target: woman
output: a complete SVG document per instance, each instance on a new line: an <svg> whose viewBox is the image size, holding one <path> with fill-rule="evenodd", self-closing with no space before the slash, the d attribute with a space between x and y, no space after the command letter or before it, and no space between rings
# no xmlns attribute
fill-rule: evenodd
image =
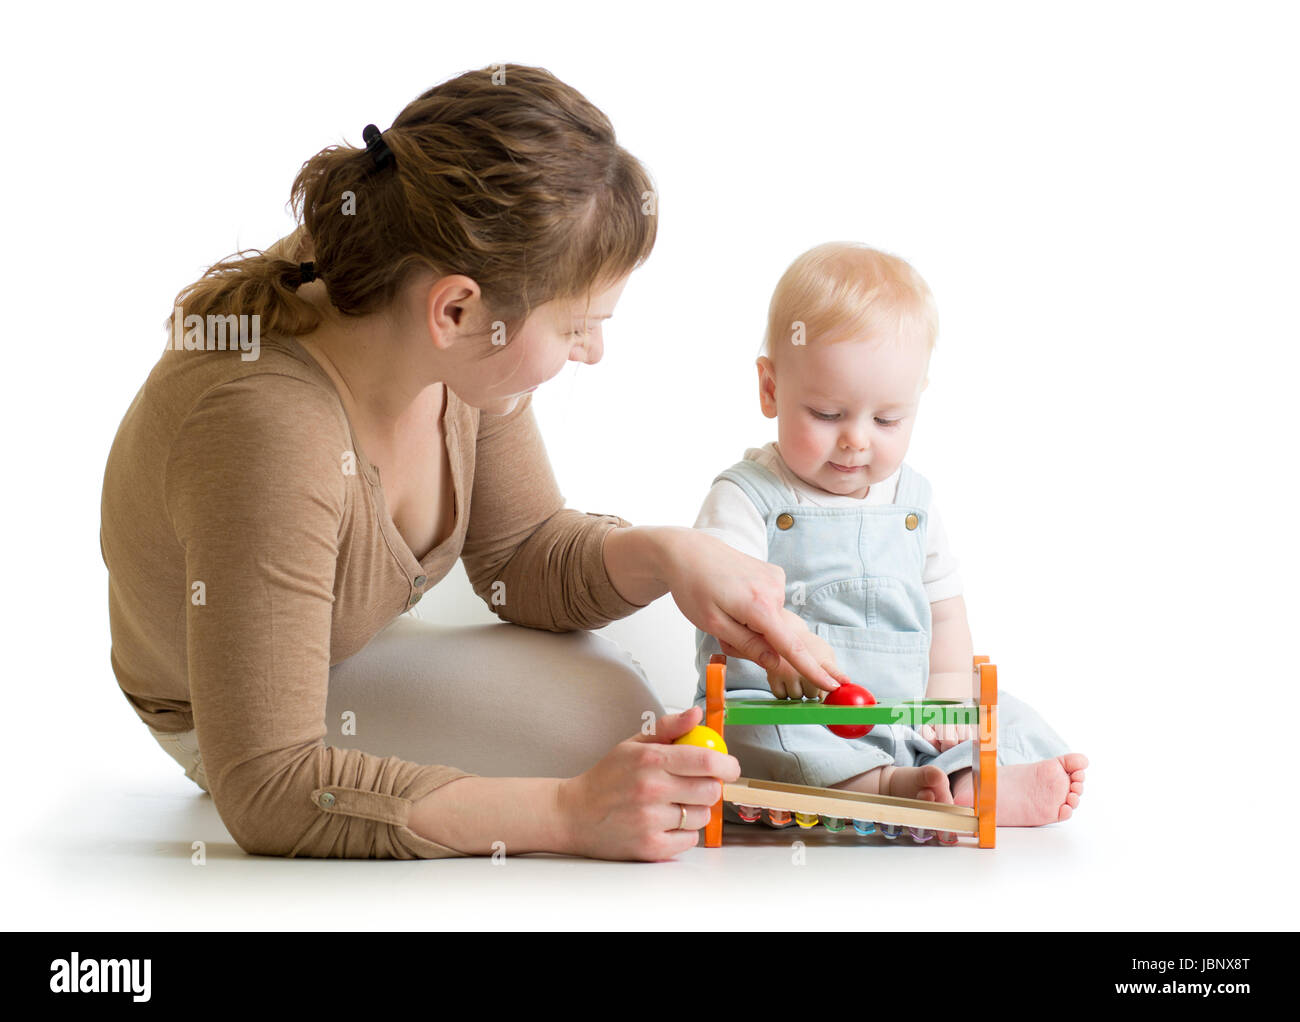
<svg viewBox="0 0 1300 1022"><path fill-rule="evenodd" d="M614 859L666 859L693 845L723 782L739 776L734 758L672 742L699 721L698 708L668 718L635 662L588 632L670 593L691 622L719 638L725 651L836 686L833 658L784 608L783 572L685 527L634 527L621 517L565 509L530 408L530 392L572 360L598 362L602 320L610 316L631 272L649 256L657 232L651 181L599 110L543 69L515 66L465 73L419 96L383 134L368 126L366 148L329 147L305 163L291 190L301 227L267 251L227 258L178 295L170 343L123 419L106 466L100 544L109 573L114 670L122 690L155 737L211 795L235 842L252 854L408 858L547 851ZM476 591L508 625L452 630L402 615L461 558Z"/></svg>

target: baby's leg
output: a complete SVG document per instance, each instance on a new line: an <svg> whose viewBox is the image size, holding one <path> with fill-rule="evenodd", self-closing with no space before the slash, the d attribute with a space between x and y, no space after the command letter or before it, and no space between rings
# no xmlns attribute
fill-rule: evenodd
<svg viewBox="0 0 1300 1022"><path fill-rule="evenodd" d="M938 767L930 765L918 766L885 765L830 786L836 788L874 794L882 794L952 804L954 799L950 789L948 776Z"/></svg>
<svg viewBox="0 0 1300 1022"><path fill-rule="evenodd" d="M800 741L818 749L824 748L835 752L822 757L803 755L806 782L819 786L951 804L953 800L945 770L918 761L906 744L905 738L911 729L877 724L868 735L858 739L844 739L834 735L825 727L789 726L778 729L788 745Z"/></svg>
<svg viewBox="0 0 1300 1022"><path fill-rule="evenodd" d="M951 804L953 800L947 772L939 766L930 765L926 762L925 751L933 753L934 749L925 742L918 747L913 729L900 725L876 725L864 741L870 742L891 755L892 763L855 776L831 786L838 788Z"/></svg>

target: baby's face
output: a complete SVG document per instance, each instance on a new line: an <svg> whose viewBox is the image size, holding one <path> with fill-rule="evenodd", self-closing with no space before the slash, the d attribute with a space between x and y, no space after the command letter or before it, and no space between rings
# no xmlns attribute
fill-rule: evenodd
<svg viewBox="0 0 1300 1022"><path fill-rule="evenodd" d="M766 417L778 417L778 450L791 471L810 486L832 494L863 498L872 484L890 477L905 459L922 392L928 384L929 351L923 341L866 339L807 346L789 344L777 354L775 364L764 355L758 359L761 406Z"/></svg>

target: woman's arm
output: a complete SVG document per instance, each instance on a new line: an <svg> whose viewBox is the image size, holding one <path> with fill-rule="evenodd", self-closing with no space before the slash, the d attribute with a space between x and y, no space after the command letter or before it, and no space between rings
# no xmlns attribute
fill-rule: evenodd
<svg viewBox="0 0 1300 1022"><path fill-rule="evenodd" d="M672 539L664 534L671 527L633 526L610 530L604 537L603 557L607 572L617 592L628 602L643 607L671 591L666 576L666 546Z"/></svg>
<svg viewBox="0 0 1300 1022"><path fill-rule="evenodd" d="M616 590L631 603L649 602L669 591L682 612L696 627L717 638L724 653L752 660L770 671L780 667L781 657L801 675L827 691L850 679L818 660L826 654L808 648L806 630L793 627L785 614L785 577L782 568L742 553L716 537L694 529L668 526L617 528L605 536L604 553L607 571Z"/></svg>
<svg viewBox="0 0 1300 1022"><path fill-rule="evenodd" d="M409 828L425 839L475 855L489 855L499 850L507 854L546 852L571 854L569 836L562 820L559 796L562 781L557 778L501 778L469 776L448 783L413 803L408 819Z"/></svg>
<svg viewBox="0 0 1300 1022"><path fill-rule="evenodd" d="M602 551L605 534L613 527L632 525L615 515L582 512L565 506L531 408L532 394L527 394L513 411L501 416L481 414L476 439L470 521L461 555L470 584L492 612L504 621L556 632L598 628L635 612L640 606L623 599L608 577Z"/></svg>
<svg viewBox="0 0 1300 1022"><path fill-rule="evenodd" d="M685 712L658 719L652 734L635 736L619 744L591 769L572 779L466 777L444 785L412 805L408 826L422 838L472 854L549 852L615 860L663 861L698 843L698 831L707 823L712 807L721 796L721 783L737 781L741 770L736 758L696 746L670 744L698 723L703 711L693 706Z"/></svg>

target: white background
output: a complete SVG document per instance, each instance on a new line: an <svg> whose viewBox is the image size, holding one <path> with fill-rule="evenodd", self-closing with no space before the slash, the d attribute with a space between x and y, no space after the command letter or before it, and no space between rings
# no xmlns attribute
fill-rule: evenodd
<svg viewBox="0 0 1300 1022"><path fill-rule="evenodd" d="M218 258L288 232L288 187L303 160L330 143L358 144L366 122L385 126L422 90L464 71L500 62L545 66L601 107L659 188L660 235L652 260L634 275L606 331L602 363L569 368L535 395L536 412L569 507L620 514L638 524L690 525L715 473L776 434L758 409L754 365L772 287L794 256L827 239L860 240L908 258L936 293L942 328L908 461L932 480L964 575L975 647L998 662L1003 686L1035 705L1091 763L1083 804L1071 822L1034 832L1000 832L997 852L922 856L943 898L994 884L998 906L979 925L1014 928L1294 929L1294 781L1296 422L1297 128L1296 14L1284 4L491 4L76 6L7 15L3 63L6 329L4 427L11 459L3 510L10 576L2 591L6 668L4 899L10 926L37 928L532 924L519 899L542 895L545 858L494 873L475 901L437 892L483 862L309 863L300 894L277 864L233 854L223 898L202 897L182 871L158 892L172 816L200 798L139 725L113 680L98 518L104 463L120 418L159 354L172 296ZM671 894L739 906L747 894L703 857L746 853L723 848L667 864L611 866L597 899L555 898L539 925L678 926ZM309 907L329 877L395 877L402 868L402 898L369 900L350 917ZM693 685L689 627L667 597L653 608L686 642L652 654L668 703L682 704ZM865 848L836 867L880 879ZM412 880L430 892L416 916L408 901Z"/></svg>

